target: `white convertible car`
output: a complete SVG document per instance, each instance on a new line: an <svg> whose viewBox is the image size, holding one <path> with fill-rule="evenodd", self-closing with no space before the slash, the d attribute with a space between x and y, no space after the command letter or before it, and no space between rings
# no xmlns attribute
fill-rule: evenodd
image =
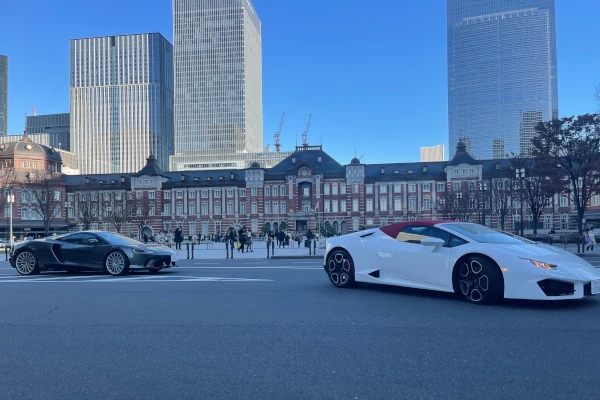
<svg viewBox="0 0 600 400"><path fill-rule="evenodd" d="M327 239L324 267L332 283L338 287L351 287L357 282L363 282L459 293L469 302L482 304L495 302L504 298L538 300L580 299L589 296L600 294L600 271L583 259L558 247L537 243L472 223L441 221L410 221L367 230L334 238Z"/></svg>

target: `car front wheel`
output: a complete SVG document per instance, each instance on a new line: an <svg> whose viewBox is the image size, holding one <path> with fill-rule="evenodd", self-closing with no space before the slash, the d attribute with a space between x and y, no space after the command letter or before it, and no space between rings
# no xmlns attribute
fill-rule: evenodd
<svg viewBox="0 0 600 400"><path fill-rule="evenodd" d="M20 275L36 275L40 272L35 254L30 251L26 250L19 253L18 254L15 259L15 267L17 271Z"/></svg>
<svg viewBox="0 0 600 400"><path fill-rule="evenodd" d="M347 251L339 249L341 250L335 250L328 256L326 269L330 280L336 287L343 288L351 287L355 285L354 266L353 261Z"/></svg>
<svg viewBox="0 0 600 400"><path fill-rule="evenodd" d="M476 256L470 256L461 261L458 267L457 279L458 287L463 298L472 303L479 304L493 304L503 299L504 295L504 283L502 273L496 264L485 258Z"/></svg>
<svg viewBox="0 0 600 400"><path fill-rule="evenodd" d="M118 251L113 251L106 256L105 263L105 268L107 272L111 275L115 276L126 275L129 270L129 261L126 256L122 253Z"/></svg>

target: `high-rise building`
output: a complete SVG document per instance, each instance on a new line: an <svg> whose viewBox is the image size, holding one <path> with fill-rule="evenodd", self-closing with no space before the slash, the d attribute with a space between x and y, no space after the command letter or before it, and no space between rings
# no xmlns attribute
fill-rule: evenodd
<svg viewBox="0 0 600 400"><path fill-rule="evenodd" d="M7 136L8 132L8 67L8 57L4 55L0 55L0 136Z"/></svg>
<svg viewBox="0 0 600 400"><path fill-rule="evenodd" d="M78 167L82 174L135 172L143 168L150 153L154 153L161 167L166 170L169 165L169 156L173 154L174 132L173 109L173 47L160 33L149 33L70 40L70 51L71 151L78 156Z"/></svg>
<svg viewBox="0 0 600 400"><path fill-rule="evenodd" d="M175 95L175 164L183 166L209 162L213 164L226 163L244 153L261 153L263 148L262 95L262 59L261 22L250 0L173 0Z"/></svg>
<svg viewBox="0 0 600 400"><path fill-rule="evenodd" d="M444 161L444 143L439 145L430 147L420 147L421 158L421 162L435 162Z"/></svg>
<svg viewBox="0 0 600 400"><path fill-rule="evenodd" d="M554 0L448 0L447 17L448 41L449 141L450 149L455 149L460 138L470 137L472 155L483 160L499 154L498 145L503 142L503 154L529 152L534 131L531 124L532 119L546 121L558 116L557 62Z"/></svg>
<svg viewBox="0 0 600 400"><path fill-rule="evenodd" d="M70 151L70 113L61 113L59 114L53 114L26 116L26 129L32 141L40 144L59 149ZM38 140L34 139L35 136L39 136Z"/></svg>

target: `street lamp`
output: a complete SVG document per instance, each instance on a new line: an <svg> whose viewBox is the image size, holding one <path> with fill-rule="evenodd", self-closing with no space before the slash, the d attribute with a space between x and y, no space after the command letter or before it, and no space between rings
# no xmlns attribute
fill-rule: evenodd
<svg viewBox="0 0 600 400"><path fill-rule="evenodd" d="M485 192L487 189L487 182L479 182L479 186L481 191L482 191L482 223L485 227L486 224L485 207Z"/></svg>
<svg viewBox="0 0 600 400"><path fill-rule="evenodd" d="M14 195L11 188L8 193L7 196L7 201L10 205L10 210L9 231L9 245L12 252L13 244L14 246L13 231L13 213Z"/></svg>
<svg viewBox="0 0 600 400"><path fill-rule="evenodd" d="M523 218L523 188L525 176L525 168L520 168L522 169L516 169L516 178L519 180L520 184L520 235L522 236L524 235Z"/></svg>

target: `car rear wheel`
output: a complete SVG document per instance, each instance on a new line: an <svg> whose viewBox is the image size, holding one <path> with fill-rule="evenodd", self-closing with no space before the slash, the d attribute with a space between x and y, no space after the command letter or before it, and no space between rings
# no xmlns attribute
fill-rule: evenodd
<svg viewBox="0 0 600 400"><path fill-rule="evenodd" d="M336 287L345 288L353 287L355 285L354 266L353 261L347 251L339 249L341 250L335 250L328 256L326 269L330 280Z"/></svg>
<svg viewBox="0 0 600 400"><path fill-rule="evenodd" d="M40 272L35 254L30 251L26 250L19 253L18 254L15 259L15 267L17 271L20 275L36 275Z"/></svg>
<svg viewBox="0 0 600 400"><path fill-rule="evenodd" d="M457 281L460 292L464 299L472 303L479 304L493 304L503 299L504 291L504 283L502 273L496 264L485 258L477 256L469 256L460 262L458 266Z"/></svg>
<svg viewBox="0 0 600 400"><path fill-rule="evenodd" d="M118 251L113 251L106 256L105 263L105 268L107 272L111 275L115 276L126 275L129 270L129 261L126 256L122 253Z"/></svg>

